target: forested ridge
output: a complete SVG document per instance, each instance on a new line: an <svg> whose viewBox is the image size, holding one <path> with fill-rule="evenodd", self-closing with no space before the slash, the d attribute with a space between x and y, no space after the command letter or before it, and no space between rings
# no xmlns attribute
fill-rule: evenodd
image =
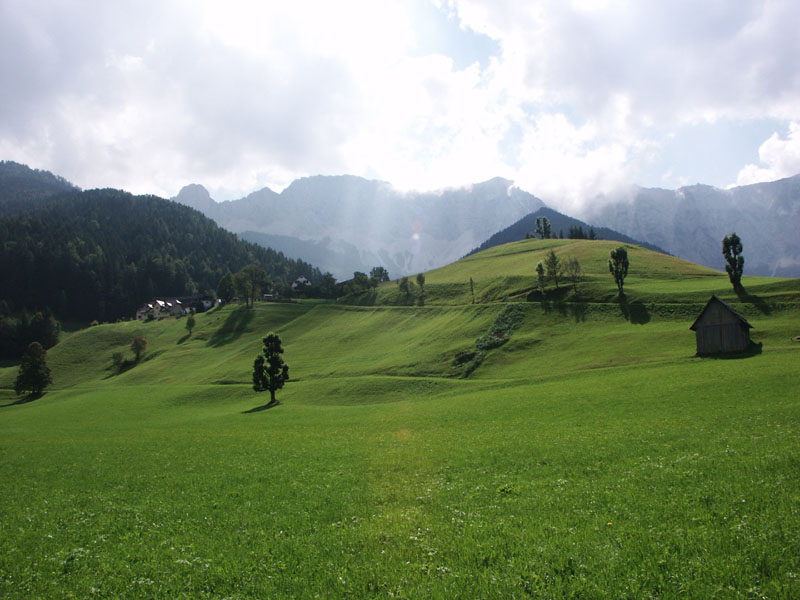
<svg viewBox="0 0 800 600"><path fill-rule="evenodd" d="M56 195L81 190L63 178L47 171L35 169L12 161L0 161L0 216L7 216L29 211L40 206Z"/></svg>
<svg viewBox="0 0 800 600"><path fill-rule="evenodd" d="M316 283L322 278L319 270L302 261L287 258L281 253L242 241L195 210L154 196L137 196L112 188L54 195L45 202L35 201L25 209L0 218L0 309L14 313L51 309L59 319L110 321L133 316L137 307L156 296L212 295L221 277L252 263L260 265L277 286L285 286L301 275ZM17 190L14 194L15 202L21 202L25 191Z"/></svg>

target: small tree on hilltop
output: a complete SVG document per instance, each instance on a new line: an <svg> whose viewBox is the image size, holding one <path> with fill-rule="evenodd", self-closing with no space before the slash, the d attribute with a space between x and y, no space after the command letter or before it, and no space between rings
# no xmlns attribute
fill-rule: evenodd
<svg viewBox="0 0 800 600"><path fill-rule="evenodd" d="M388 272L386 268L382 266L376 266L371 269L370 274L370 279L375 279L378 283L382 283L390 281L390 277Z"/></svg>
<svg viewBox="0 0 800 600"><path fill-rule="evenodd" d="M629 263L627 255L627 250L623 245L615 249L610 252L609 268L610 272L613 276L616 284L617 284L619 296L623 296L623 283L628 271Z"/></svg>
<svg viewBox="0 0 800 600"><path fill-rule="evenodd" d="M553 250L551 250L545 259L544 265L548 278L552 280L555 285L556 289L558 289L558 284L563 273L563 266L560 260Z"/></svg>
<svg viewBox="0 0 800 600"><path fill-rule="evenodd" d="M134 353L136 362L139 362L146 349L147 345L147 341L145 337L140 335L138 335L133 338L131 345L131 349Z"/></svg>
<svg viewBox="0 0 800 600"><path fill-rule="evenodd" d="M735 291L742 291L741 279L743 272L744 259L741 255L743 248L741 240L737 234L734 232L729 235L724 237L722 241L722 253L728 263L725 268Z"/></svg>
<svg viewBox="0 0 800 600"><path fill-rule="evenodd" d="M46 352L39 342L31 342L21 358L21 362L18 374L14 384L15 391L18 396L29 391L31 396L37 396L41 395L43 391L52 381L51 373L45 359Z"/></svg>
<svg viewBox="0 0 800 600"><path fill-rule="evenodd" d="M398 288L399 288L406 298L410 295L410 282L407 276L404 276L397 281Z"/></svg>
<svg viewBox="0 0 800 600"><path fill-rule="evenodd" d="M542 239L550 238L551 230L551 224L549 220L545 217L537 217L536 222L536 233Z"/></svg>
<svg viewBox="0 0 800 600"><path fill-rule="evenodd" d="M419 301L420 305L424 304L424 291L425 277L423 273L419 273L416 277L417 284L420 288L420 294Z"/></svg>
<svg viewBox="0 0 800 600"><path fill-rule="evenodd" d="M271 332L263 340L263 347L262 354L255 358L253 372L253 389L257 392L270 391L270 397L269 406L277 404L275 392L283 387L285 382L289 380L288 367L283 360L283 350L280 337Z"/></svg>

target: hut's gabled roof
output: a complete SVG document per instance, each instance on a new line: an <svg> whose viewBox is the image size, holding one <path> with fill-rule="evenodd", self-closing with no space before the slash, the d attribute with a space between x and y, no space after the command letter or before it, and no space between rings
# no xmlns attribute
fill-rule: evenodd
<svg viewBox="0 0 800 600"><path fill-rule="evenodd" d="M720 304L749 328L753 328L753 326L737 311L727 303L713 295L712 296L694 322L690 327L690 330L696 330L698 323L709 308L714 303L718 303Z"/></svg>

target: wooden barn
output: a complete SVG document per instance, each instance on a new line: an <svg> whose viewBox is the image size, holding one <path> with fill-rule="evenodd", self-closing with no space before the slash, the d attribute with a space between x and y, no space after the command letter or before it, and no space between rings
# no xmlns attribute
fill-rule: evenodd
<svg viewBox="0 0 800 600"><path fill-rule="evenodd" d="M751 343L749 331L752 327L745 318L728 304L713 295L690 328L696 333L697 354L703 355L746 351Z"/></svg>

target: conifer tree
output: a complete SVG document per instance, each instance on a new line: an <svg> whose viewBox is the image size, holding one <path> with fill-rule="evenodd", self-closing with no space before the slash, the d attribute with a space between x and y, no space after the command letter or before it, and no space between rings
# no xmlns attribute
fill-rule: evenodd
<svg viewBox="0 0 800 600"><path fill-rule="evenodd" d="M741 279L743 272L744 259L741 255L743 248L741 240L737 234L734 232L729 235L725 236L722 241L722 253L727 263L725 268L734 289L737 292L742 290Z"/></svg>
<svg viewBox="0 0 800 600"><path fill-rule="evenodd" d="M563 273L563 266L559 258L552 249L545 259L544 264L547 275L548 278L552 280L557 290L558 289L558 285Z"/></svg>
<svg viewBox="0 0 800 600"><path fill-rule="evenodd" d="M285 382L289 380L288 368L283 359L283 350L280 337L271 332L262 340L263 344L262 354L255 359L253 373L253 389L257 392L270 391L270 397L269 407L277 403L275 392L283 387Z"/></svg>

